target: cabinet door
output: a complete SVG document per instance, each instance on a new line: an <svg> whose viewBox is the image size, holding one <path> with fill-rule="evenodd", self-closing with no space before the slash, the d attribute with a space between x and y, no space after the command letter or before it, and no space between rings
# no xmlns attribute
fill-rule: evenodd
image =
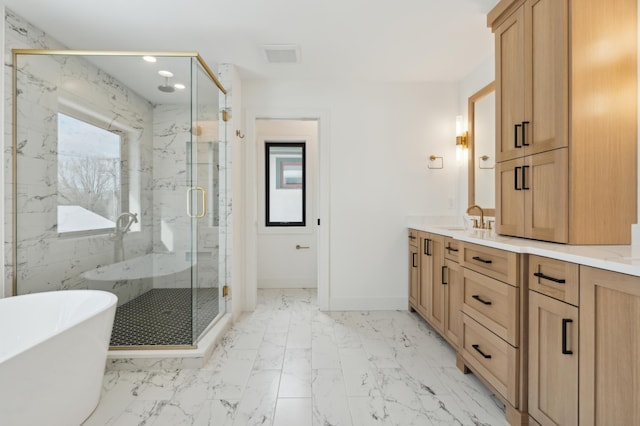
<svg viewBox="0 0 640 426"><path fill-rule="evenodd" d="M524 137L522 141L526 155L537 153L568 146L568 70L569 66L568 43L568 0L530 0L525 4L526 46L526 55L525 64L526 74L525 97L525 122L523 131Z"/></svg>
<svg viewBox="0 0 640 426"><path fill-rule="evenodd" d="M444 260L445 289L445 311L444 332L445 336L456 350L460 347L461 327L461 312L463 300L462 270L460 265L456 262L446 259Z"/></svg>
<svg viewBox="0 0 640 426"><path fill-rule="evenodd" d="M444 329L444 293L442 281L442 268L444 260L444 237L436 234L423 233L420 240L420 281L418 311L422 313L426 320L435 328L442 333Z"/></svg>
<svg viewBox="0 0 640 426"><path fill-rule="evenodd" d="M580 426L602 425L640 425L640 278L593 268L580 266L580 380L579 401L580 411Z"/></svg>
<svg viewBox="0 0 640 426"><path fill-rule="evenodd" d="M495 30L496 72L496 161L499 162L523 156L524 151L521 141L521 128L525 115L524 107L525 83L524 9L522 6Z"/></svg>
<svg viewBox="0 0 640 426"><path fill-rule="evenodd" d="M422 232L419 235L419 263L420 267L419 280L419 286L417 310L424 318L428 319L430 314L431 296L433 284L433 273L434 267L432 245L433 247L431 235L429 234Z"/></svg>
<svg viewBox="0 0 640 426"><path fill-rule="evenodd" d="M416 308L418 304L419 292L419 260L418 249L416 245L409 244L409 302L410 306Z"/></svg>
<svg viewBox="0 0 640 426"><path fill-rule="evenodd" d="M442 333L444 332L445 314L445 296L446 280L444 264L444 237L440 235L431 234L431 250L433 262L433 277L431 281L432 285L430 289L430 303L428 313L428 319L434 327Z"/></svg>
<svg viewBox="0 0 640 426"><path fill-rule="evenodd" d="M517 159L496 164L496 232L500 234L524 237L524 194L522 182L522 172L524 164L524 159Z"/></svg>
<svg viewBox="0 0 640 426"><path fill-rule="evenodd" d="M578 308L543 295L530 291L529 306L529 413L542 425L578 425L578 414Z"/></svg>
<svg viewBox="0 0 640 426"><path fill-rule="evenodd" d="M568 147L526 157L526 164L523 169L522 184L525 202L524 206L525 216L525 237L534 239L564 243L568 242Z"/></svg>

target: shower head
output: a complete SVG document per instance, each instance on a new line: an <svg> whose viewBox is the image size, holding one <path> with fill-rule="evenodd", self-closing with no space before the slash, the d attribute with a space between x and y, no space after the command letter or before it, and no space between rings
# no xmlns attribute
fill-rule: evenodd
<svg viewBox="0 0 640 426"><path fill-rule="evenodd" d="M158 90L159 90L166 93L171 93L175 91L175 88L171 85L169 83L169 77L165 77L165 82L162 84L158 86Z"/></svg>
<svg viewBox="0 0 640 426"><path fill-rule="evenodd" d="M169 83L169 78L173 77L175 75L171 72L166 70L161 70L157 72L160 76L164 77L164 83L158 86L158 90L159 90L165 93L171 93L175 91L175 88L171 85Z"/></svg>

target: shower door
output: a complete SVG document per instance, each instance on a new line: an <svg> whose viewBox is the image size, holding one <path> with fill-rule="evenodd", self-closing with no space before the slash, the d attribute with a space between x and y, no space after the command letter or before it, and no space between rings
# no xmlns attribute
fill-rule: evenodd
<svg viewBox="0 0 640 426"><path fill-rule="evenodd" d="M223 293L226 282L225 229L224 201L222 196L226 191L224 175L225 168L221 166L225 151L225 123L219 119L220 112L224 107L225 97L199 62L194 58L192 62L192 81L194 85L192 103L193 127L189 173L192 180L188 193L190 213L193 223L192 232L193 252L195 253L192 271L194 332L193 339L194 345L215 319L224 314L226 306Z"/></svg>

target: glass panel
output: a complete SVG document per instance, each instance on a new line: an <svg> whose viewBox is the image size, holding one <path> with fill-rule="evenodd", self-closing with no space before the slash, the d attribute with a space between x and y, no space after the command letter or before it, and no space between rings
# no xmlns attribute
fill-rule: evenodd
<svg viewBox="0 0 640 426"><path fill-rule="evenodd" d="M193 202L198 205L197 232L197 266L194 278L195 289L194 296L194 336L196 340L207 328L220 312L221 287L219 278L220 198L220 173L224 172L219 163L220 156L219 99L219 89L198 62L194 58L194 81L198 81L195 92L193 134L195 161L191 166L198 199Z"/></svg>
<svg viewBox="0 0 640 426"><path fill-rule="evenodd" d="M305 199L306 195L305 180L305 143L288 143L266 142L266 226L305 226Z"/></svg>
<svg viewBox="0 0 640 426"><path fill-rule="evenodd" d="M8 178L15 188L17 228L7 252L11 254L13 243L17 248L17 294L54 290L89 288L110 291L118 296L118 307L111 342L113 346L150 346L157 347L194 345L197 337L219 313L219 258L219 191L226 191L219 179L222 144L218 136L218 89L193 57L156 57L156 62L147 62L138 56L21 55L16 56L17 83L16 100L16 182ZM215 300L206 307L196 309L205 299L195 289L213 290Z"/></svg>

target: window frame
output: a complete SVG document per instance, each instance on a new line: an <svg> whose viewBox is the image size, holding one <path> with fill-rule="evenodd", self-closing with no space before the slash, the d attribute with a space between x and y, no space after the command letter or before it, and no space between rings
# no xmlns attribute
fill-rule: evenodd
<svg viewBox="0 0 640 426"><path fill-rule="evenodd" d="M120 156L119 160L120 166L120 196L118 201L120 208L120 212L128 211L130 191L129 182L129 155L126 142L127 138L127 132L115 127L105 119L101 119L93 114L62 104L56 113L56 118L61 114L103 130L114 134L119 137L120 151ZM74 231L61 231L57 228L57 234L59 238L94 236L98 236L111 234L115 232L116 226L108 228L89 229ZM58 152L56 155L56 164L58 164ZM132 230L129 232L138 232ZM56 203L56 206L60 205Z"/></svg>
<svg viewBox="0 0 640 426"><path fill-rule="evenodd" d="M307 206L306 193L307 184L306 171L306 141L265 141L265 228L283 227L287 228L296 227L306 227ZM295 148L301 148L302 166L302 182L301 186L302 194L302 221L293 222L270 221L270 207L271 203L270 196L270 186L271 182L270 169L270 147ZM289 189L299 189L290 186Z"/></svg>

